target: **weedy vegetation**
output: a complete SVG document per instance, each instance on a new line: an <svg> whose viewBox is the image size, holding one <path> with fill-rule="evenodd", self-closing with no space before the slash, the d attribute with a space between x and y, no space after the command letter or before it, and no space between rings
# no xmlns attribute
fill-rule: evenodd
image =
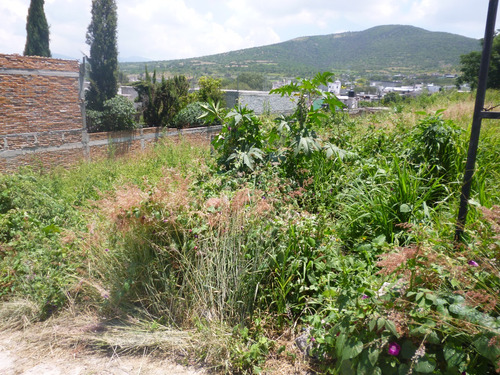
<svg viewBox="0 0 500 375"><path fill-rule="evenodd" d="M68 308L93 311L112 320L138 316L144 330L151 332L173 327L191 333L190 357L219 373L271 373L275 371L345 374L491 374L500 370L500 134L497 122L484 121L465 237L459 245L452 241L464 166L473 104L472 94L451 92L405 101L383 113L352 117L342 111L342 104L334 97L317 89L333 77L325 72L274 91L295 98L298 110L290 116L259 117L241 106L227 111L215 103L202 104L205 120L222 122L222 130L211 145L165 142L131 158L81 164L70 170L37 171L28 169L0 177L0 297L11 310L1 309L2 324L14 326L49 318ZM488 102L498 103L499 93L488 92ZM322 98L324 107L316 109L310 104Z"/></svg>

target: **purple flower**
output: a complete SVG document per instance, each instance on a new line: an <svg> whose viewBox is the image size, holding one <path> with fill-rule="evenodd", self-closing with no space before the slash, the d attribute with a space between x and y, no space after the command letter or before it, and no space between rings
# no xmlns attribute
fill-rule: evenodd
<svg viewBox="0 0 500 375"><path fill-rule="evenodd" d="M393 356L397 356L399 353L401 349L400 345L394 342L390 343L389 342L388 354Z"/></svg>
<svg viewBox="0 0 500 375"><path fill-rule="evenodd" d="M369 298L368 295L364 294L361 296L361 299L368 299Z"/></svg>
<svg viewBox="0 0 500 375"><path fill-rule="evenodd" d="M468 263L469 265L474 267L478 267L479 265L476 261L472 260L468 261Z"/></svg>
<svg viewBox="0 0 500 375"><path fill-rule="evenodd" d="M107 252L110 250L107 248L104 250Z"/></svg>

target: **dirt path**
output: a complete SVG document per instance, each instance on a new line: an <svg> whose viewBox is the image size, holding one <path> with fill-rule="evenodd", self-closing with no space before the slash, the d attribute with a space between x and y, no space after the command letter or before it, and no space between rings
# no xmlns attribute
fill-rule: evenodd
<svg viewBox="0 0 500 375"><path fill-rule="evenodd" d="M48 355L41 357L31 354L24 353L21 347L22 343L9 339L0 341L0 375L83 375L98 374L121 375L141 374L158 375L162 374L187 375L203 374L203 372L183 367L161 359L144 356L121 356L117 355L109 356L86 354L71 355L71 353L52 355Z"/></svg>
<svg viewBox="0 0 500 375"><path fill-rule="evenodd" d="M114 353L108 356L100 354L93 354L88 352L71 350L65 351L59 349L51 351L47 348L37 353L29 349L29 345L17 332L3 332L0 341L0 375L88 375L92 374L127 375L137 374L148 375L170 374L175 375L197 375L206 374L201 370L197 370L174 364L170 361L154 356L143 355L125 356Z"/></svg>
<svg viewBox="0 0 500 375"><path fill-rule="evenodd" d="M173 345L174 341L180 341L184 338L174 332L157 332L153 334L120 328L104 326L89 321L81 322L64 321L47 324L35 324L20 330L3 330L0 334L0 375L140 375L203 375L207 373L203 370L178 365L164 352L147 353L151 342L163 342L167 345ZM123 348L129 345L144 347L133 354L124 355ZM89 343L97 343L94 350L89 350ZM108 348L107 353L101 348ZM111 341L113 345L108 346Z"/></svg>

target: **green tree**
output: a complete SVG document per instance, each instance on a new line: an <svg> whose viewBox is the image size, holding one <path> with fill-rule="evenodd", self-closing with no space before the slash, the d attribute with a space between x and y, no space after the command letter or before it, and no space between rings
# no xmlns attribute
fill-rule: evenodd
<svg viewBox="0 0 500 375"><path fill-rule="evenodd" d="M260 73L250 72L244 72L239 74L237 78L239 82L237 83L240 85L239 89L245 89L245 85L250 90L260 90L264 91L266 89L270 88L269 85L266 85L266 80L264 75Z"/></svg>
<svg viewBox="0 0 500 375"><path fill-rule="evenodd" d="M146 124L152 126L164 126L171 122L177 113L187 104L188 98L189 83L185 76L177 76L167 79L163 76L159 83L156 77L156 69L151 76L146 69L145 74L145 79L134 84L135 89L138 93L137 101L142 102L143 119Z"/></svg>
<svg viewBox="0 0 500 375"><path fill-rule="evenodd" d="M461 86L463 84L468 83L472 89L476 89L478 82L479 71L480 65L481 53L477 51L474 51L468 54L460 56L460 63L461 65L460 70L462 74L458 77L456 82L457 86Z"/></svg>
<svg viewBox="0 0 500 375"><path fill-rule="evenodd" d="M104 102L112 98L116 95L118 86L117 82L118 68L117 33L117 8L115 0L93 0L91 13L92 18L86 34L86 42L90 47L90 54L89 59L90 69L89 73L90 81L90 86L86 96L87 108L100 111L104 109Z"/></svg>
<svg viewBox="0 0 500 375"><path fill-rule="evenodd" d="M217 79L206 76L201 76L198 82L199 88L197 95L197 100L201 102L207 102L212 101L221 105L225 105L224 94L221 90L222 82L220 79Z"/></svg>
<svg viewBox="0 0 500 375"><path fill-rule="evenodd" d="M471 88L473 89L477 88L481 58L481 52L473 51L473 52L460 56L460 70L462 74L458 77L456 82L457 86L467 83L470 84ZM500 36L498 32L493 41L489 72L487 86L489 88L500 89ZM481 45L484 46L484 40L481 40Z"/></svg>
<svg viewBox="0 0 500 375"><path fill-rule="evenodd" d="M49 46L49 28L43 7L44 7L44 0L31 0L30 6L28 12L26 28L27 32L27 36L24 54L26 56L36 56L51 57L51 54Z"/></svg>
<svg viewBox="0 0 500 375"><path fill-rule="evenodd" d="M403 100L402 96L396 92L388 92L384 97L382 103L385 105L390 105L391 103L396 104L401 103Z"/></svg>

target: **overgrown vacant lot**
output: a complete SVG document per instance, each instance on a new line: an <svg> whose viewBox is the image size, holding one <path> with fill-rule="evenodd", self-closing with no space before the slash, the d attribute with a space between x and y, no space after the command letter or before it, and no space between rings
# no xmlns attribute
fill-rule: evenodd
<svg viewBox="0 0 500 375"><path fill-rule="evenodd" d="M102 350L116 353L167 354L185 364L202 364L208 370L230 373L426 374L491 374L500 371L500 277L499 273L500 229L500 133L497 121L484 121L468 219L463 244L452 243L474 99L470 94L446 93L395 104L386 112L358 117L309 108L307 100L299 100L297 113L287 118L258 118L243 108L227 114L215 106L207 107L207 113L225 124L211 151L209 145L165 142L144 153L123 159L84 163L71 170L27 171L0 176L0 318L4 330L29 330L35 327L59 326L83 327L84 335L63 334L47 335L45 344L68 350ZM326 76L319 76L292 88L307 97ZM493 106L500 101L500 94L492 91L487 99ZM336 105L335 98L325 96L325 104Z"/></svg>

